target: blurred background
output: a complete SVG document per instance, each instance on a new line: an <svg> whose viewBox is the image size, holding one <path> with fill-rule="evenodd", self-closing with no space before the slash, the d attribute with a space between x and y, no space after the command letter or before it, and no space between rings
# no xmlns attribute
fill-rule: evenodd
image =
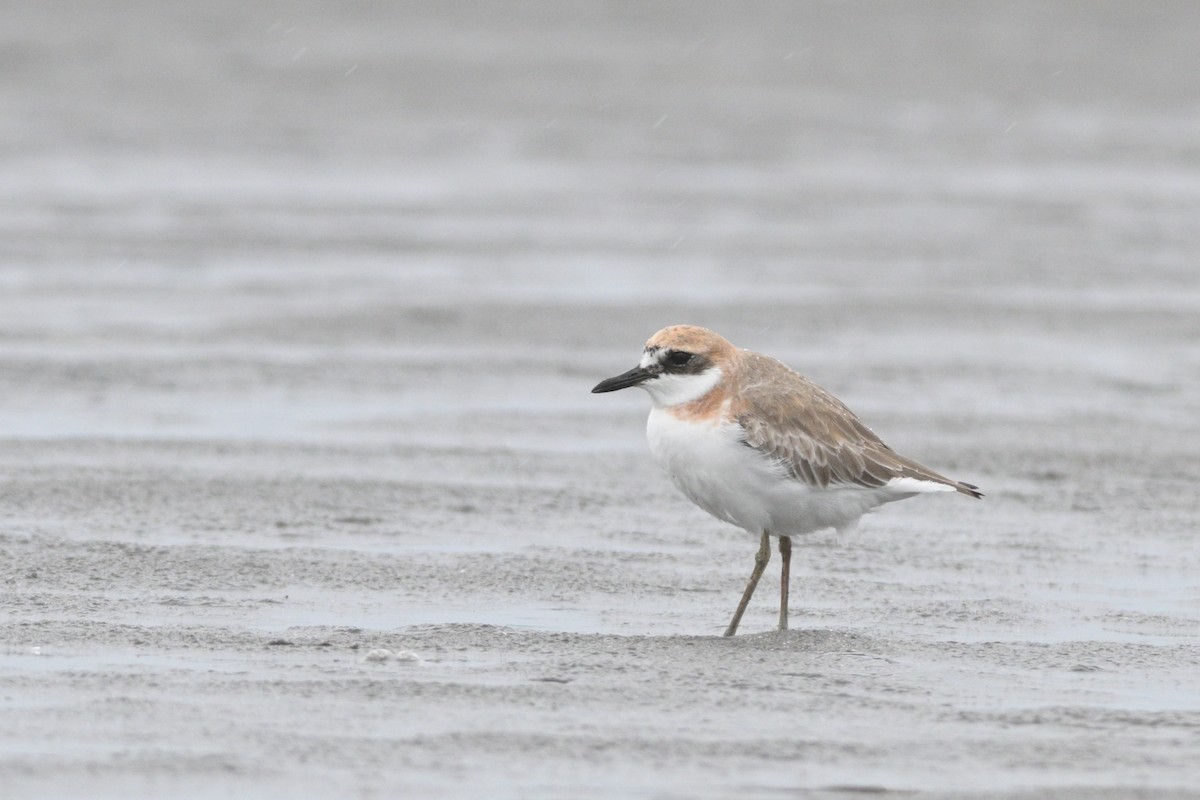
<svg viewBox="0 0 1200 800"><path fill-rule="evenodd" d="M709 324L739 344L777 354L871 411L924 403L922 385L894 387L895 371L913 365L912 381L938 380L936 405L969 414L1014 401L1022 412L1085 411L1092 394L1063 387L1099 379L1152 388L1184 376L1195 389L1198 354L1171 349L1200 338L1196 259L1200 213L1200 11L1193 3L1064 3L588 3L376 3L242 2L8 3L0 42L0 419L8 435L326 436L375 419L369 436L432 437L442 426L484 436L503 422L451 414L569 407L582 413L601 406L585 393L597 377L625 368L649 333L670 322Z"/></svg>

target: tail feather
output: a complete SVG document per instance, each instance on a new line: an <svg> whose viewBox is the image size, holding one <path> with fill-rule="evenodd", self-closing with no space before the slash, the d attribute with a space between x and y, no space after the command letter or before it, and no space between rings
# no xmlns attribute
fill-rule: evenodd
<svg viewBox="0 0 1200 800"><path fill-rule="evenodd" d="M979 487L971 484L959 481L955 484L955 488L959 492L974 498L979 499L985 496L979 489Z"/></svg>

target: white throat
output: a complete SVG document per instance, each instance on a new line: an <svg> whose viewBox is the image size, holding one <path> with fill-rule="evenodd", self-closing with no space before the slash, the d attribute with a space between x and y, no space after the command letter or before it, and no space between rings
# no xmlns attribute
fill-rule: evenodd
<svg viewBox="0 0 1200 800"><path fill-rule="evenodd" d="M704 396L721 382L723 375L720 369L714 366L698 374L662 374L639 385L648 392L655 407L664 408L692 402Z"/></svg>

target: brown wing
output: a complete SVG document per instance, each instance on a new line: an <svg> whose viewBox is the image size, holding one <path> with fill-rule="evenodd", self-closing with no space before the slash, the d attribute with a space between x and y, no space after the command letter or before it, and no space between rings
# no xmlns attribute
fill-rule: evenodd
<svg viewBox="0 0 1200 800"><path fill-rule="evenodd" d="M894 478L907 477L944 484L972 496L981 496L973 486L954 481L896 453L839 400L815 384L774 359L746 352L748 380L739 390L735 400L735 415L744 432L743 442L782 463L792 476L806 484L818 488L838 486L881 487Z"/></svg>

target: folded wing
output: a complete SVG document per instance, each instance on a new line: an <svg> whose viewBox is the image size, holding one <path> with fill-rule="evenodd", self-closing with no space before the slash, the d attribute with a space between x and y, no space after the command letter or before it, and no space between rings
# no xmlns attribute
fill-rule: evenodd
<svg viewBox="0 0 1200 800"><path fill-rule="evenodd" d="M754 354L753 373L758 379L738 389L735 416L743 431L743 442L779 463L796 479L814 488L858 487L863 488L880 488L899 478L946 487L974 497L982 497L977 487L950 479L895 452L838 399L807 379L773 359ZM905 485L921 490L920 485L904 481Z"/></svg>

